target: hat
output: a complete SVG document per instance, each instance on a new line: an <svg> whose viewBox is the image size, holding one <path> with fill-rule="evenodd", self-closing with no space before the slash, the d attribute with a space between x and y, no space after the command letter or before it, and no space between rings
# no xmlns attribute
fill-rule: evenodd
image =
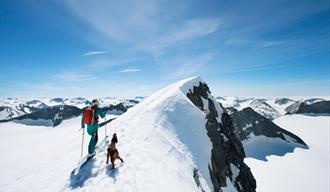
<svg viewBox="0 0 330 192"><path fill-rule="evenodd" d="M93 99L92 102L93 105L99 105L99 101L97 99Z"/></svg>

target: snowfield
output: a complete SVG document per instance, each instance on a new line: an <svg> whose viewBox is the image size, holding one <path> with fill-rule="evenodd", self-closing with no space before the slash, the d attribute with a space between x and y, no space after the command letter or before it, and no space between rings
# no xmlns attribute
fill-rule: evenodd
<svg viewBox="0 0 330 192"><path fill-rule="evenodd" d="M207 120L204 113L192 103L186 95L190 88L198 85L201 79L196 76L173 84L157 92L136 105L107 125L107 135L112 136L116 131L119 142L117 147L124 162L116 161L116 169L110 169L111 166L106 164L106 149L102 150L75 175L71 175L71 171L75 168L80 159L80 152L82 133L80 127L81 117L65 120L58 126L54 128L39 126L26 125L13 122L0 123L0 191L7 192L55 192L71 191L151 192L207 192L214 191L209 169L212 145L205 126ZM257 192L283 192L306 191L329 192L329 138L330 116L285 115L273 120L277 125L295 134L305 141L309 149L295 148L293 152L282 156L267 156L267 161L262 161L247 157L245 161L251 169L257 182ZM260 153L257 146L268 145L273 148L279 148L280 144L276 139L271 141L266 138L261 137L254 141L245 141L256 150L247 153ZM226 181L227 187L220 188L224 192L233 192L237 191L231 179L227 176ZM238 177L240 170L233 164L229 165L234 178ZM87 154L87 148L90 137L85 132L84 149L84 154ZM215 104L219 123L223 110L219 104ZM105 137L105 128L100 128L99 133L99 142ZM113 98L106 98L103 103L113 102ZM58 98L52 101L57 103L62 101ZM259 106L266 106L261 99ZM205 106L209 105L206 100L202 100ZM84 104L84 100L80 99L79 104ZM197 182L194 173L199 176ZM108 120L114 115L107 115ZM237 103L238 107L245 104ZM214 103L215 99L210 96Z"/></svg>
<svg viewBox="0 0 330 192"><path fill-rule="evenodd" d="M262 161L267 161L267 157L271 155L283 156L284 154L292 152L298 147L302 148L306 148L304 145L297 143L294 139L287 135L283 133L284 137L286 137L287 141L284 141L280 138L271 138L264 136L263 135L259 136L254 135L254 133L251 133L248 137L250 138L242 142L245 151L246 157L252 157L255 159L264 160Z"/></svg>
<svg viewBox="0 0 330 192"><path fill-rule="evenodd" d="M106 164L106 152L102 151L75 175L70 174L80 157L81 134L78 130L80 126L80 118L68 119L55 128L28 126L10 122L0 124L1 138L1 191L47 191L96 191L135 192L139 191L148 192L163 192L174 191L183 192L209 191L212 184L209 174L208 166L211 155L211 143L204 128L206 123L205 114L192 104L186 96L186 92L194 85L198 85L200 78L195 77L171 85L150 96L141 103L132 108L108 125L108 134L117 133L119 142L117 146L120 153L125 162L123 164L118 161L115 170L110 170L110 166ZM192 174L196 167L199 171L201 188L197 186ZM104 137L104 130L99 130L99 141ZM85 154L89 137L85 137Z"/></svg>
<svg viewBox="0 0 330 192"><path fill-rule="evenodd" d="M329 184L330 179L329 174L330 167L329 166L330 159L329 154L329 142L330 116L318 116L296 115L286 115L274 120L275 123L281 127L299 136L308 145L309 149L295 148L294 153L287 153L284 157L272 156L267 157L268 162L262 161L251 158L246 158L245 161L251 169L253 174L257 181L257 192L280 192L307 191L327 192L330 191Z"/></svg>

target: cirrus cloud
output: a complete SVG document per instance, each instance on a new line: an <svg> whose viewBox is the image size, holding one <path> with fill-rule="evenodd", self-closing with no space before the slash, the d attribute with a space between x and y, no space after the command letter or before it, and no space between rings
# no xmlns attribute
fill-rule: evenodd
<svg viewBox="0 0 330 192"><path fill-rule="evenodd" d="M81 55L86 56L100 55L107 54L107 51L90 51L88 52L87 52Z"/></svg>
<svg viewBox="0 0 330 192"><path fill-rule="evenodd" d="M124 69L119 72L124 73L140 72L141 70L142 69L134 68L126 68L128 69Z"/></svg>

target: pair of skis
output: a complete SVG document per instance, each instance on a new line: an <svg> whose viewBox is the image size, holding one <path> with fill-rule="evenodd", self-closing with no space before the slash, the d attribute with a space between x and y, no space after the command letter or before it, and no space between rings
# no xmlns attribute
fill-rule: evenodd
<svg viewBox="0 0 330 192"><path fill-rule="evenodd" d="M89 161L91 159L99 152L106 148L109 144L109 137L106 135L104 139L97 144L95 148L95 154L91 156L90 154L87 155L82 158L77 165L71 172L71 175L76 175L82 167L86 165ZM99 128L103 126L104 126L112 121L117 118L113 118L99 124Z"/></svg>
<svg viewBox="0 0 330 192"><path fill-rule="evenodd" d="M107 135L104 139L97 144L95 150L95 154L92 156L89 155L89 154L82 158L79 162L77 166L72 170L71 175L75 175L79 172L82 167L86 165L89 161L90 160L98 153L106 148L109 144L109 138Z"/></svg>

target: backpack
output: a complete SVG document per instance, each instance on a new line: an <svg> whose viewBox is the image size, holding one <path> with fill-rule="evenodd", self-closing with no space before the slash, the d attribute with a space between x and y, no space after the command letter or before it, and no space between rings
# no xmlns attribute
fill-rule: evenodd
<svg viewBox="0 0 330 192"><path fill-rule="evenodd" d="M86 111L83 114L83 120L85 124L97 124L98 122L98 115L96 114L96 110L90 107L88 107Z"/></svg>

